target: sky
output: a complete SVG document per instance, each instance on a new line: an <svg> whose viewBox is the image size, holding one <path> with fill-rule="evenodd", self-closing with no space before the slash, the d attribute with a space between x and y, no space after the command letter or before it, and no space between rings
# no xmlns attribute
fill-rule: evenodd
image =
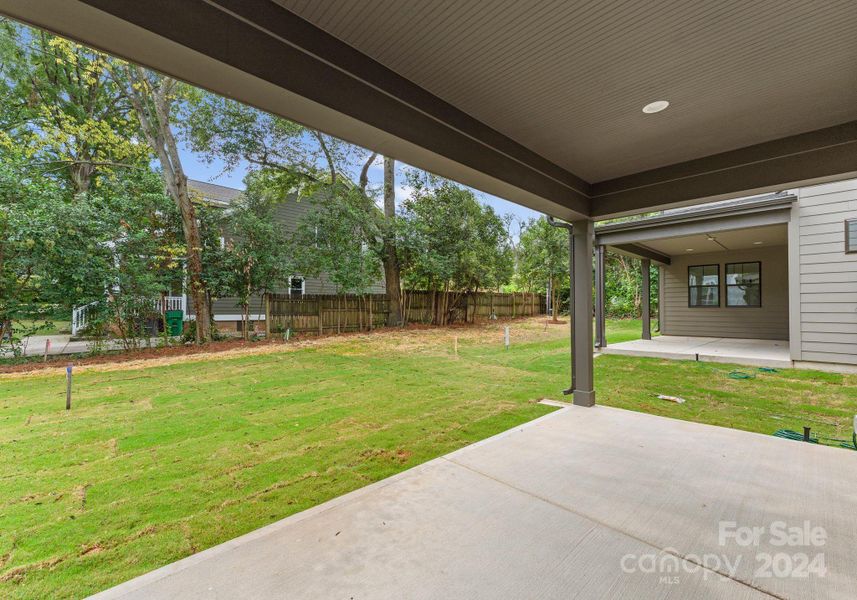
<svg viewBox="0 0 857 600"><path fill-rule="evenodd" d="M243 179L249 169L247 164L240 165L234 170L230 172L224 172L224 164L220 161L215 161L209 164L199 155L191 151L187 146L182 146L181 151L182 163L189 178L240 189L244 189ZM495 196L474 190L478 198L482 203L490 206L500 215L511 214L515 220L521 222L542 214ZM369 177L371 184L380 187L383 182L383 162L381 157L369 168ZM396 197L398 203L408 196L410 191L403 183L404 177L397 173Z"/></svg>

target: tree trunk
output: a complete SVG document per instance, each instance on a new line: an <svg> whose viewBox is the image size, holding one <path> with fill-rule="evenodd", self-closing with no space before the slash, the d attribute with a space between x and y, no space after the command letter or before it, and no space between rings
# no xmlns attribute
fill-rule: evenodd
<svg viewBox="0 0 857 600"><path fill-rule="evenodd" d="M74 194L75 198L86 193L90 187L92 178L95 169L92 162L80 161L78 162L73 162L70 167L70 174L73 185L75 189Z"/></svg>
<svg viewBox="0 0 857 600"><path fill-rule="evenodd" d="M383 254L382 259L385 276L386 293L389 309L387 321L388 326L403 326L401 285L400 278L400 269L395 242L395 234L393 230L395 211L395 160L384 156L384 196L385 236L383 242Z"/></svg>
<svg viewBox="0 0 857 600"><path fill-rule="evenodd" d="M551 298L552 320L555 323L559 321L558 317L557 296L558 296L556 283L553 278L551 281Z"/></svg>
<svg viewBox="0 0 857 600"><path fill-rule="evenodd" d="M190 292L196 315L196 343L203 343L210 339L211 310L204 280L202 276L201 239L193 205L190 198L187 181L171 126L171 103L176 81L170 78L148 73L141 67L127 66L128 84L127 94L141 125L142 130L149 144L155 152L162 168L162 174L167 190L179 209L181 216L187 254L186 258Z"/></svg>
<svg viewBox="0 0 857 600"><path fill-rule="evenodd" d="M202 277L201 239L195 215L195 209L190 199L187 183L187 178L182 171L173 175L176 181L176 194L174 198L178 205L181 214L183 231L187 248L186 254L189 289L194 307L196 318L196 343L206 343L210 338L210 329L211 313L205 283Z"/></svg>

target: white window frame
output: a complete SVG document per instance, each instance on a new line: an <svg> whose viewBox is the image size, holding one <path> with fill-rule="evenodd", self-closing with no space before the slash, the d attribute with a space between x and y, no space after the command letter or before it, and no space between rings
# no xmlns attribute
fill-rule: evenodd
<svg viewBox="0 0 857 600"><path fill-rule="evenodd" d="M305 295L306 291L306 278L303 276L297 275L293 275L289 277L288 295L291 296L293 288L292 283L292 279L301 279L301 293L300 291L301 296Z"/></svg>
<svg viewBox="0 0 857 600"><path fill-rule="evenodd" d="M857 227L857 218L845 219L845 254L853 254L857 253L857 246L853 246L849 243L850 239L850 233L849 229L852 225Z"/></svg>

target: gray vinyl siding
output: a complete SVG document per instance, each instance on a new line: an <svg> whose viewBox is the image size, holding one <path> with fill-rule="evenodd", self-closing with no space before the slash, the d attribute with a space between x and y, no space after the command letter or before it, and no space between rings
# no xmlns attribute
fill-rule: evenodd
<svg viewBox="0 0 857 600"><path fill-rule="evenodd" d="M797 274L800 300L800 358L805 361L857 364L857 254L845 254L845 219L857 218L857 180L850 180L799 189L798 195L798 237L800 262Z"/></svg>
<svg viewBox="0 0 857 600"><path fill-rule="evenodd" d="M315 207L313 201L306 199L299 201L290 199L280 204L275 208L274 220L282 225L287 232L292 233L297 230L301 219ZM324 273L319 277L306 277L305 288L305 294L333 294L337 291L335 286ZM385 293L385 285L383 279L368 287L367 293ZM287 290L278 290L284 292Z"/></svg>
<svg viewBox="0 0 857 600"><path fill-rule="evenodd" d="M661 333L667 335L788 340L789 334L788 282L787 246L768 247L671 257L672 265L663 268L663 297ZM762 292L761 307L726 307L725 268L726 263L759 261L761 265ZM688 266L718 264L720 268L720 307L688 307Z"/></svg>
<svg viewBox="0 0 857 600"><path fill-rule="evenodd" d="M285 231L292 233L296 231L302 218L314 208L313 200L305 199L300 201L289 199L275 207L274 220L282 226ZM336 286L323 274L319 277L305 277L305 294L336 294ZM227 315L240 315L242 311L235 298L217 298L213 303L212 309L215 317ZM265 314L262 299L255 295L250 302L250 314L252 319ZM383 278L369 287L367 293L385 293L385 286ZM189 302L188 310L189 314L193 314L193 309ZM287 293L286 289L272 291ZM300 272L294 275L301 276Z"/></svg>

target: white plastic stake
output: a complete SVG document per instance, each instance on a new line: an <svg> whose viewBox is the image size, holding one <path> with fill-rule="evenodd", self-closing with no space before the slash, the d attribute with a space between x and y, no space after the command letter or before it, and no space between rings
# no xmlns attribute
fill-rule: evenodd
<svg viewBox="0 0 857 600"><path fill-rule="evenodd" d="M505 326L504 331L504 337L505 347L507 351L510 347L510 328L509 326Z"/></svg>
<svg viewBox="0 0 857 600"><path fill-rule="evenodd" d="M50 339L46 339L44 353L44 362L47 362L48 357L51 345L51 341Z"/></svg>

